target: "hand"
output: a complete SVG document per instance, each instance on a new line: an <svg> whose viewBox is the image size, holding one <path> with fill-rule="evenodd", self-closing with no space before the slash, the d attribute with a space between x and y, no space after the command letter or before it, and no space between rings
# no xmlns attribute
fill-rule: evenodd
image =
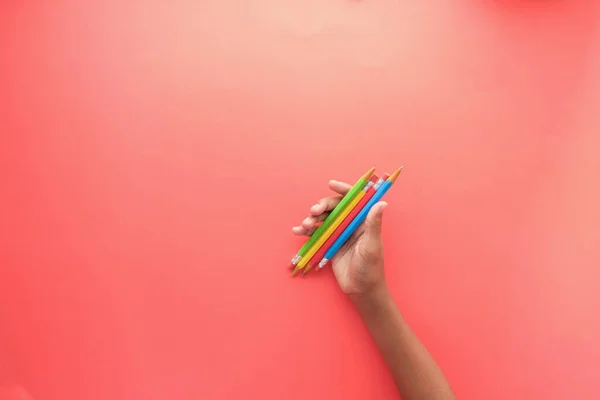
<svg viewBox="0 0 600 400"><path fill-rule="evenodd" d="M334 274L342 291L351 296L362 296L374 292L379 288L385 286L383 251L383 245L381 235L382 214L388 203L380 202L373 206L364 222L358 228L331 260ZM298 226L292 228L293 234L309 236L318 228L318 223L324 221L346 193L352 188L349 184L332 180L328 183L330 188L339 195L322 199L310 208L308 217Z"/></svg>

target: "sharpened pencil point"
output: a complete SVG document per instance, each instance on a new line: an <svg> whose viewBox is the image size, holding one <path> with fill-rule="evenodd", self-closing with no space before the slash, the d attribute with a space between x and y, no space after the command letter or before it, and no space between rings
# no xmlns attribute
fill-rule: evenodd
<svg viewBox="0 0 600 400"><path fill-rule="evenodd" d="M302 276L306 275L309 271L311 268L310 264L309 266L308 264L307 266L304 270L302 274Z"/></svg>
<svg viewBox="0 0 600 400"><path fill-rule="evenodd" d="M368 181L374 172L375 172L376 168L374 167L372 167L366 174L362 176L362 180L363 179Z"/></svg>
<svg viewBox="0 0 600 400"><path fill-rule="evenodd" d="M300 268L297 266L296 266L293 271L291 275L293 278L296 274L301 268Z"/></svg>
<svg viewBox="0 0 600 400"><path fill-rule="evenodd" d="M403 166L402 166L391 175L388 179L389 181L393 183L397 178L401 172L403 168Z"/></svg>

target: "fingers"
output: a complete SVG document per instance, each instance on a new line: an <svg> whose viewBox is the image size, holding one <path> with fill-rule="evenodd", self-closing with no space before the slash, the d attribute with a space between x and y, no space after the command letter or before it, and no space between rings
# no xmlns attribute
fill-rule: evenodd
<svg viewBox="0 0 600 400"><path fill-rule="evenodd" d="M315 225L319 222L321 222L325 220L328 216L330 212L325 212L321 214L316 216L310 216L303 220L302 224L304 227L305 223L307 226L305 227L311 227Z"/></svg>
<svg viewBox="0 0 600 400"><path fill-rule="evenodd" d="M318 227L318 223L325 220L329 214L328 212L315 216L309 216L302 221L300 225L292 228L292 232L297 235L301 236L306 235L310 236Z"/></svg>
<svg viewBox="0 0 600 400"><path fill-rule="evenodd" d="M292 229L293 234L298 235L296 236L301 236L305 235L307 231L306 228L304 228L300 226L294 226Z"/></svg>
<svg viewBox="0 0 600 400"><path fill-rule="evenodd" d="M330 189L343 196L344 195L348 193L352 187L351 185L344 182L337 181L332 179L329 183L329 185Z"/></svg>
<svg viewBox="0 0 600 400"><path fill-rule="evenodd" d="M374 205L369 212L366 219L365 224L365 233L370 236L375 238L376 237L378 238L381 234L381 228L383 212L388 204L382 201Z"/></svg>
<svg viewBox="0 0 600 400"><path fill-rule="evenodd" d="M344 196L335 196L333 197L329 197L319 200L316 204L311 207L309 211L311 215L316 216L320 215L325 212L333 210L341 200Z"/></svg>
<svg viewBox="0 0 600 400"><path fill-rule="evenodd" d="M332 180L329 183L329 188L340 195L334 196L321 199L314 205L310 208L309 213L314 216L322 215L322 213L330 211L334 209L342 199L344 195L348 193L352 186L346 183L338 181Z"/></svg>
<svg viewBox="0 0 600 400"><path fill-rule="evenodd" d="M292 231L295 235L300 236L311 236L317 228L316 226L312 228L306 228L302 226L296 226L292 228Z"/></svg>
<svg viewBox="0 0 600 400"><path fill-rule="evenodd" d="M327 197L320 200L309 209L309 216L302 221L300 225L292 228L292 232L296 235L302 236L303 235L310 236L318 228L318 224L326 219L331 211L339 204L345 194L350 190L352 186L343 182L333 180L329 182L330 189L339 194L338 196Z"/></svg>

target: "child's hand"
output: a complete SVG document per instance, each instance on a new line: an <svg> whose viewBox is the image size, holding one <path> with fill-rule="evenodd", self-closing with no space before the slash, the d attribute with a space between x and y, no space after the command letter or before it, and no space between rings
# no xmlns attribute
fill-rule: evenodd
<svg viewBox="0 0 600 400"><path fill-rule="evenodd" d="M383 211L388 203L378 202L370 211L365 221L358 228L332 259L333 271L340 287L344 293L353 296L361 296L372 292L385 284L383 253L383 245L381 237L381 224ZM351 184L335 181L329 181L329 187L340 195L322 199L310 208L309 215L301 224L292 229L294 234L310 236L317 228L317 224L323 221L341 200L343 196L351 189Z"/></svg>

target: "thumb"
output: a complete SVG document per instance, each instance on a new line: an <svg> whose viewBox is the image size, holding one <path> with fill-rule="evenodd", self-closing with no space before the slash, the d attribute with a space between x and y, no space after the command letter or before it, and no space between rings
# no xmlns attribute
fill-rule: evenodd
<svg viewBox="0 0 600 400"><path fill-rule="evenodd" d="M381 234L382 217L384 209L388 206L388 203L382 201L377 203L373 206L369 212L365 221L365 233L370 237L374 238L378 238Z"/></svg>

